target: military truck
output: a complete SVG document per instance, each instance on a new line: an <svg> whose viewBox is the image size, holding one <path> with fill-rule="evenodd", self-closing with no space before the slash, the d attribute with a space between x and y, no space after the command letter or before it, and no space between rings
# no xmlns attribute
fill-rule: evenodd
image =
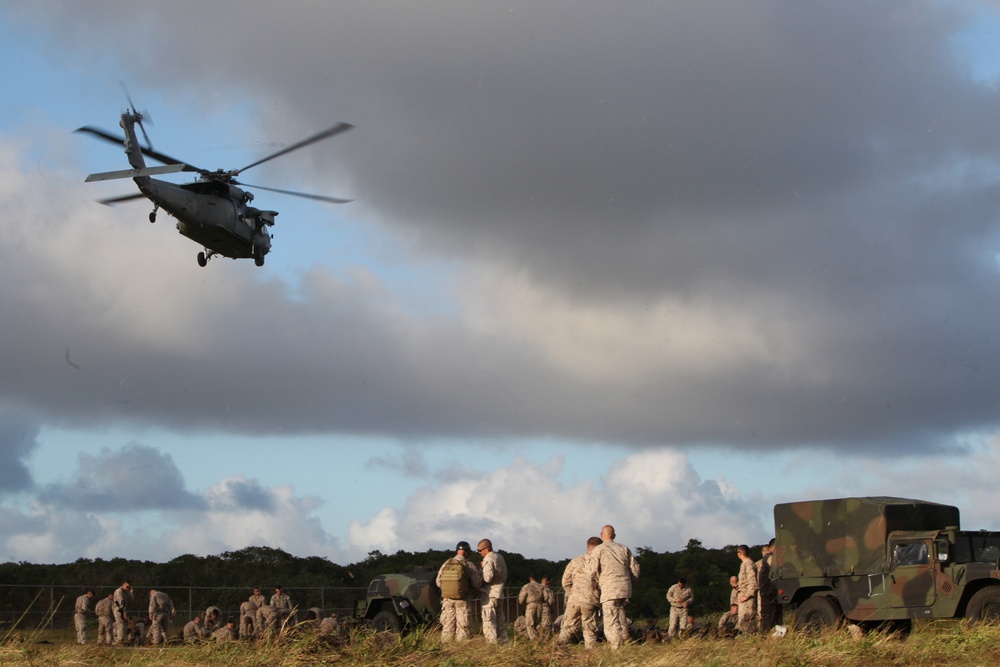
<svg viewBox="0 0 1000 667"><path fill-rule="evenodd" d="M356 618L366 621L374 630L400 633L437 620L441 609L441 600L440 591L435 582L437 572L433 570L422 570L405 574L381 574L371 581L364 600L358 600L355 614Z"/></svg>
<svg viewBox="0 0 1000 667"><path fill-rule="evenodd" d="M974 621L1000 620L1000 532L961 531L958 507L917 500L887 497L860 497L788 503L774 506L775 549L771 565L771 577L778 591L778 599L782 606L795 608L795 629L809 631L836 626L845 620L862 625L889 624L908 632L912 619L968 618Z"/></svg>

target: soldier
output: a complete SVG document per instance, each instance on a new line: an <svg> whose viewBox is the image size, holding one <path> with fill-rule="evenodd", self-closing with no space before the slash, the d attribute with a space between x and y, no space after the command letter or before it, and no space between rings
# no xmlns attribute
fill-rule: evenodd
<svg viewBox="0 0 1000 667"><path fill-rule="evenodd" d="M152 645L168 642L170 622L175 618L175 608L169 596L164 592L152 588L149 592L149 607L148 611L151 622L150 632Z"/></svg>
<svg viewBox="0 0 1000 667"><path fill-rule="evenodd" d="M249 638L253 637L254 631L254 621L256 614L257 607L252 597L241 604L239 612L240 614L240 623L239 634L241 638Z"/></svg>
<svg viewBox="0 0 1000 667"><path fill-rule="evenodd" d="M445 561L440 568L436 578L436 584L441 589L442 605L440 620L442 627L441 642L462 641L469 638L470 615L471 610L470 596L482 586L482 579L479 569L468 558L471 553L471 547L467 541L460 541L456 546L455 556Z"/></svg>
<svg viewBox="0 0 1000 667"><path fill-rule="evenodd" d="M640 568L629 548L614 541L616 535L613 526L605 525L601 532L602 544L595 548L591 556L594 561L601 593L601 601L605 635L612 649L620 648L630 636L629 624L626 618L625 609L632 592L632 582L639 580Z"/></svg>
<svg viewBox="0 0 1000 667"><path fill-rule="evenodd" d="M198 615L184 626L183 631L183 640L187 643L196 643L202 639L203 633L202 619L200 615Z"/></svg>
<svg viewBox="0 0 1000 667"><path fill-rule="evenodd" d="M211 636L218 643L222 643L234 641L237 638L234 630L234 622L230 619L228 619L225 625L214 631Z"/></svg>
<svg viewBox="0 0 1000 667"><path fill-rule="evenodd" d="M731 576L729 581L731 587L730 600L730 604L738 604L738 576Z"/></svg>
<svg viewBox="0 0 1000 667"><path fill-rule="evenodd" d="M739 615L737 628L740 632L749 634L754 631L756 611L756 600L758 585L757 569L749 555L749 547L741 544L737 549L737 554L741 562L740 571L738 577L738 595Z"/></svg>
<svg viewBox="0 0 1000 667"><path fill-rule="evenodd" d="M321 620L319 630L321 634L331 634L339 632L339 616L337 612L334 612L328 617ZM468 613L466 613L466 618L468 618Z"/></svg>
<svg viewBox="0 0 1000 667"><path fill-rule="evenodd" d="M110 645L113 643L113 632L114 622L112 612L112 594L108 594L105 598L96 603L95 610L98 620L98 630L97 645L105 644Z"/></svg>
<svg viewBox="0 0 1000 667"><path fill-rule="evenodd" d="M506 641L506 632L504 628L504 615L500 603L503 593L503 588L507 578L507 569L504 558L493 549L492 542L488 539L482 539L477 546L477 550L483 559L481 564L482 576L482 623L484 637L488 643L497 643L501 641Z"/></svg>
<svg viewBox="0 0 1000 667"><path fill-rule="evenodd" d="M547 576L543 576L541 582L543 597L541 608L541 621L539 631L540 638L544 641L549 640L552 635L554 616L555 600L555 596L550 587L551 579Z"/></svg>
<svg viewBox="0 0 1000 667"><path fill-rule="evenodd" d="M252 595L247 599L254 604L255 609L264 606L267 602L266 598L261 593L259 587L253 587Z"/></svg>
<svg viewBox="0 0 1000 667"><path fill-rule="evenodd" d="M268 634L273 634L280 624L280 615L277 610L271 604L265 604L257 609L255 626L256 630L256 637L260 638Z"/></svg>
<svg viewBox="0 0 1000 667"><path fill-rule="evenodd" d="M597 573L591 555L595 548L603 542L597 537L590 537L587 542L587 552L574 558L567 566L564 572L561 583L566 595L566 609L560 628L559 643L568 644L582 624L585 648L592 648L596 645L597 631L596 610L600 603L600 595L597 578Z"/></svg>
<svg viewBox="0 0 1000 667"><path fill-rule="evenodd" d="M524 627L526 636L531 640L537 640L541 618L541 609L543 594L541 585L537 582L534 574L530 574L528 583L520 589L518 597L518 604L524 608Z"/></svg>
<svg viewBox="0 0 1000 667"><path fill-rule="evenodd" d="M690 604L695 599L692 589L687 586L686 578L680 577L677 583L670 587L667 592L666 597L670 607L668 631L668 637L672 639L676 636L678 630L685 631L689 629L688 616L688 611Z"/></svg>
<svg viewBox="0 0 1000 667"><path fill-rule="evenodd" d="M81 645L86 645L86 619L89 612L90 614L90 603L94 596L93 590L87 590L84 594L78 597L75 602L74 611L74 624L76 632L77 643Z"/></svg>
<svg viewBox="0 0 1000 667"><path fill-rule="evenodd" d="M739 604L734 602L730 606L730 610L721 616L718 625L718 631L720 636L734 636L738 620L738 612Z"/></svg>
<svg viewBox="0 0 1000 667"><path fill-rule="evenodd" d="M213 632L221 627L221 611L218 607L213 605L208 607L205 611L204 616L203 629L203 633L206 637L211 635Z"/></svg>
<svg viewBox="0 0 1000 667"><path fill-rule="evenodd" d="M119 588L115 590L113 597L112 608L115 626L114 630L115 634L115 641L116 645L124 645L128 630L127 626L128 616L127 610L129 605L134 601L133 589L129 581L125 580Z"/></svg>
<svg viewBox="0 0 1000 667"><path fill-rule="evenodd" d="M780 608L777 599L777 589L770 577L775 538L771 538L769 544L762 548L762 559L757 562L758 572L758 619L760 632L766 634L779 622Z"/></svg>
<svg viewBox="0 0 1000 667"><path fill-rule="evenodd" d="M270 605L279 613L279 623L284 624L287 622L294 623L294 619L288 621L293 613L290 597L284 593L281 586L275 586L275 591L270 600Z"/></svg>

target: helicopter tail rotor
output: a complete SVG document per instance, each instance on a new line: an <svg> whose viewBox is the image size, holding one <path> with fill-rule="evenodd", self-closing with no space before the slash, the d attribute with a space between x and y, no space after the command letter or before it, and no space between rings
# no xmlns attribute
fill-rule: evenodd
<svg viewBox="0 0 1000 667"><path fill-rule="evenodd" d="M144 127L143 121L148 120L152 125L153 121L146 110L141 113L137 110L124 81L122 79L119 83L128 102L132 114L136 119L136 123L139 127L147 144L148 150L152 151L152 145L148 135Z"/></svg>

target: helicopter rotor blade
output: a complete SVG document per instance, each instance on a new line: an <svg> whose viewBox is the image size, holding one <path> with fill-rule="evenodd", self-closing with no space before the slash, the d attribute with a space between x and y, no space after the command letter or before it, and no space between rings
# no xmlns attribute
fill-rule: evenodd
<svg viewBox="0 0 1000 667"><path fill-rule="evenodd" d="M144 119L149 120L152 124L152 120L146 112L138 112L128 90L128 89L124 80L120 80L119 83L132 111L136 118L136 124L138 124L143 135L146 141L147 147L152 151L152 145L148 135L144 127L143 122Z"/></svg>
<svg viewBox="0 0 1000 667"><path fill-rule="evenodd" d="M336 198L327 196L280 189L265 186L253 185L235 181L232 181L233 184L255 189L264 190L288 195L311 199L328 203L339 204L349 203L354 200L348 199Z"/></svg>
<svg viewBox="0 0 1000 667"><path fill-rule="evenodd" d="M146 156L168 165L182 165L185 167L180 171L195 172L203 172L205 171L188 163L152 149L140 146L139 149ZM120 146L124 145L124 138L102 129L91 126L84 126L76 130L76 132L90 134L96 137Z"/></svg>
<svg viewBox="0 0 1000 667"><path fill-rule="evenodd" d="M234 176L246 170L283 155L305 147L313 143L323 140L352 129L354 126L348 123L339 123L339 124L296 143L261 159L242 168L231 172Z"/></svg>
<svg viewBox="0 0 1000 667"><path fill-rule="evenodd" d="M137 199L141 199L146 196L141 193L134 194L116 197L97 200L99 203L110 206L114 204Z"/></svg>

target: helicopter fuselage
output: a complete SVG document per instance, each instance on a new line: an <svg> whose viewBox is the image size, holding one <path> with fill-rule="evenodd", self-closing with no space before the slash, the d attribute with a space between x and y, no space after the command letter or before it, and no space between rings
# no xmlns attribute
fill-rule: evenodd
<svg viewBox="0 0 1000 667"><path fill-rule="evenodd" d="M248 205L251 195L237 187L220 182L202 181L180 185L147 177L134 179L141 192L158 207L177 219L177 229L183 235L219 255L234 258L262 258L270 251L271 239L266 227L273 225L277 211L265 211Z"/></svg>

